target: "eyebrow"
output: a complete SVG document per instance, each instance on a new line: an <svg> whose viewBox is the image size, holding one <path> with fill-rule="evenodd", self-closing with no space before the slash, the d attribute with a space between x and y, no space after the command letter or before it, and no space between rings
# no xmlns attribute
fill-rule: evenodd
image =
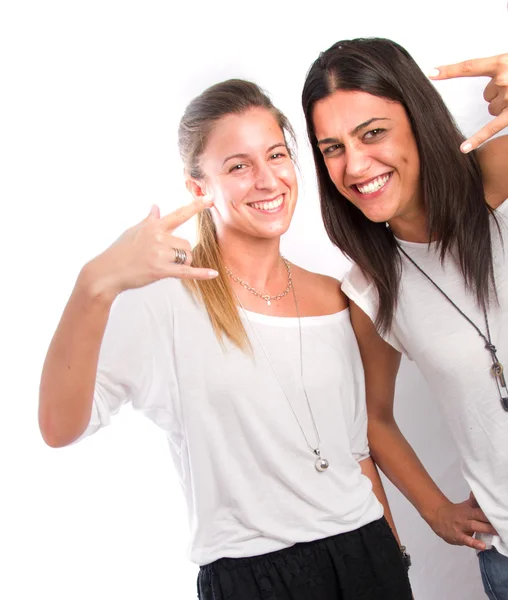
<svg viewBox="0 0 508 600"><path fill-rule="evenodd" d="M376 121L391 120L385 117L374 117L356 126L350 133L351 136L355 136L363 129L367 127L371 124ZM333 143L337 143L339 141L338 138L325 138L317 142L318 145Z"/></svg>
<svg viewBox="0 0 508 600"><path fill-rule="evenodd" d="M230 155L225 158L222 164L223 165L228 161L234 158L246 159L249 155L246 153L235 153L237 154ZM277 142L268 148L266 152L270 152L274 149L278 147L282 147L287 148L287 145L283 142Z"/></svg>

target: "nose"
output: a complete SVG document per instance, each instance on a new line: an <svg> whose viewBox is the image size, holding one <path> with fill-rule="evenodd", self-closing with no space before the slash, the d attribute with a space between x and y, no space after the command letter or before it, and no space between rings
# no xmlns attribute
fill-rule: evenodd
<svg viewBox="0 0 508 600"><path fill-rule="evenodd" d="M352 177L359 177L365 174L369 169L372 163L372 161L368 153L368 149L364 147L349 146L346 151L346 173Z"/></svg>
<svg viewBox="0 0 508 600"><path fill-rule="evenodd" d="M278 182L276 175L270 166L265 163L263 163L257 166L256 175L255 188L259 190L265 190L272 191L277 188Z"/></svg>

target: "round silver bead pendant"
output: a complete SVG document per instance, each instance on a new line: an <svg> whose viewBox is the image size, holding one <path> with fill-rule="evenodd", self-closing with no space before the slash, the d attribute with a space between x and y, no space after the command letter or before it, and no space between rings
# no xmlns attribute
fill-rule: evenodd
<svg viewBox="0 0 508 600"><path fill-rule="evenodd" d="M322 472L327 470L329 466L329 462L325 459L321 457L319 457L315 462L315 466L318 471Z"/></svg>

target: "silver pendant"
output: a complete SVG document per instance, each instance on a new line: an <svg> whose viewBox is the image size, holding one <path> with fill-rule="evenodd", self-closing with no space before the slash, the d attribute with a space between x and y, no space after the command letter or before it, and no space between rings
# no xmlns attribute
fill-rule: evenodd
<svg viewBox="0 0 508 600"><path fill-rule="evenodd" d="M500 388L504 388L505 391L508 391L507 383L504 374L504 369L502 364L495 357L491 370L492 375L497 378L498 382L498 387L500 392L502 408L506 411L508 411L508 397L503 396L502 391Z"/></svg>
<svg viewBox="0 0 508 600"><path fill-rule="evenodd" d="M491 371L492 375L498 378L500 385L506 389L506 380L504 376L504 370L503 366L500 362L496 360L493 364L491 368Z"/></svg>
<svg viewBox="0 0 508 600"><path fill-rule="evenodd" d="M317 448L313 450L314 454L316 454L318 458L315 462L315 467L319 472L323 472L327 470L329 466L329 462L325 458L321 457L320 450L321 449Z"/></svg>

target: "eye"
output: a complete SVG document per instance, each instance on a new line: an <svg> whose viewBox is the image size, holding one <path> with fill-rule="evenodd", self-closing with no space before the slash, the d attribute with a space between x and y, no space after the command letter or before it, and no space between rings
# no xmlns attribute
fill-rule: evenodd
<svg viewBox="0 0 508 600"><path fill-rule="evenodd" d="M381 128L377 128L367 132L364 136L364 139L368 140L372 140L376 138L381 136L382 134L386 132L386 129Z"/></svg>
<svg viewBox="0 0 508 600"><path fill-rule="evenodd" d="M286 154L282 152L278 152L273 154L269 157L272 159L286 158Z"/></svg>
<svg viewBox="0 0 508 600"><path fill-rule="evenodd" d="M242 163L232 166L229 170L229 172L240 171L246 168L246 165Z"/></svg>
<svg viewBox="0 0 508 600"><path fill-rule="evenodd" d="M322 154L325 156L330 155L338 151L339 150L343 149L343 145L341 144L334 144L332 145L327 147L322 150Z"/></svg>

